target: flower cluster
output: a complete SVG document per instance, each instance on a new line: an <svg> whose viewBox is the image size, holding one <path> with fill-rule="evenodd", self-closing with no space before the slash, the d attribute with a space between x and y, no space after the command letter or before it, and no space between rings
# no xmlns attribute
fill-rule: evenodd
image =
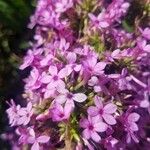
<svg viewBox="0 0 150 150"><path fill-rule="evenodd" d="M25 87L23 96L27 101L27 106L23 107L15 104L12 99L10 107L7 111L10 125L16 127L16 134L19 138L17 145L18 148L25 147L33 149L31 150L64 148L68 150L74 149L79 150L93 150L100 149L115 150L120 149L124 150L138 147L139 149L146 150L148 145L150 145L150 138L148 134L150 121L150 104L149 100L150 86L150 28L141 26L140 23L136 24L132 32L129 32L124 22L131 5L127 0L113 0L109 2L101 0L38 0L37 7L35 13L31 18L30 28L35 28L34 42L31 42L31 47L28 51L20 68L22 70L29 67L31 69L29 77L25 79Z"/></svg>

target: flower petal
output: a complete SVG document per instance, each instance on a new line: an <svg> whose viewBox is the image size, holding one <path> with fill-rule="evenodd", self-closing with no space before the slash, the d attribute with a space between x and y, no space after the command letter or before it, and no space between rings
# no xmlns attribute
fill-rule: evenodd
<svg viewBox="0 0 150 150"><path fill-rule="evenodd" d="M84 138L89 139L90 137L90 131L87 129L85 129L82 133Z"/></svg>
<svg viewBox="0 0 150 150"><path fill-rule="evenodd" d="M110 114L115 113L117 109L117 106L114 104L111 103L107 104L104 108L104 112Z"/></svg>
<svg viewBox="0 0 150 150"><path fill-rule="evenodd" d="M106 66L106 63L104 62L99 62L99 64L98 62L94 68L94 71L99 74L102 72L100 71L103 71Z"/></svg>
<svg viewBox="0 0 150 150"><path fill-rule="evenodd" d="M52 78L50 75L44 75L46 76L42 77L41 82L46 84L51 82Z"/></svg>
<svg viewBox="0 0 150 150"><path fill-rule="evenodd" d="M50 66L49 69L49 73L52 75L57 75L58 71L56 66Z"/></svg>
<svg viewBox="0 0 150 150"><path fill-rule="evenodd" d="M46 136L41 136L37 138L37 141L40 143L47 143L49 141L50 137Z"/></svg>
<svg viewBox="0 0 150 150"><path fill-rule="evenodd" d="M78 93L73 95L73 100L77 102L84 102L87 98L88 97L84 94L82 93Z"/></svg>
<svg viewBox="0 0 150 150"><path fill-rule="evenodd" d="M90 106L87 111L90 116L94 116L98 115L98 108L93 106Z"/></svg>
<svg viewBox="0 0 150 150"><path fill-rule="evenodd" d="M100 132L105 132L106 131L108 126L107 125L106 123L100 121L100 122L95 124L94 127L95 131Z"/></svg>
<svg viewBox="0 0 150 150"><path fill-rule="evenodd" d="M65 103L67 99L65 95L60 95L56 97L55 100L57 103L61 104Z"/></svg>
<svg viewBox="0 0 150 150"><path fill-rule="evenodd" d="M91 137L95 142L99 142L101 139L101 138L98 134L97 132L91 132Z"/></svg>
<svg viewBox="0 0 150 150"><path fill-rule="evenodd" d="M101 98L97 96L96 95L94 99L95 105L99 108L103 108L102 98Z"/></svg>
<svg viewBox="0 0 150 150"><path fill-rule="evenodd" d="M80 121L80 123L79 123L82 128L87 128L89 125L89 120L84 118L83 120L83 117Z"/></svg>
<svg viewBox="0 0 150 150"><path fill-rule="evenodd" d="M103 118L106 122L107 123L110 125L112 125L116 124L116 120L115 119L112 115L106 114L105 115L104 113Z"/></svg>
<svg viewBox="0 0 150 150"><path fill-rule="evenodd" d="M39 144L40 143L36 142L32 145L31 150L39 150L40 149Z"/></svg>
<svg viewBox="0 0 150 150"><path fill-rule="evenodd" d="M60 78L64 78L68 76L71 72L68 70L70 69L64 68L60 70L58 74L58 75Z"/></svg>
<svg viewBox="0 0 150 150"><path fill-rule="evenodd" d="M128 122L135 122L139 120L140 116L139 114L135 113L131 113L128 117Z"/></svg>
<svg viewBox="0 0 150 150"><path fill-rule="evenodd" d="M130 122L130 130L134 131L138 131L138 127L136 123L132 122Z"/></svg>

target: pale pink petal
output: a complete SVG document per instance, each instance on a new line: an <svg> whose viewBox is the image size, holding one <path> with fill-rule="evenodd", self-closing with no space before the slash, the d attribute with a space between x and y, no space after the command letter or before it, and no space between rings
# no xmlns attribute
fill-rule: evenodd
<svg viewBox="0 0 150 150"><path fill-rule="evenodd" d="M35 141L35 137L28 137L27 141L29 141L27 142L33 144Z"/></svg>
<svg viewBox="0 0 150 150"><path fill-rule="evenodd" d="M95 67L95 66L97 62L97 58L96 57L92 57L88 60L87 64L88 63L91 68Z"/></svg>
<svg viewBox="0 0 150 150"><path fill-rule="evenodd" d="M55 100L57 103L61 104L65 103L67 99L66 96L67 95L60 95L56 97Z"/></svg>
<svg viewBox="0 0 150 150"><path fill-rule="evenodd" d="M23 116L27 114L27 111L23 108L21 108L17 113L18 115Z"/></svg>
<svg viewBox="0 0 150 150"><path fill-rule="evenodd" d="M82 133L84 138L89 139L91 135L90 136L90 131L87 129L85 129Z"/></svg>
<svg viewBox="0 0 150 150"><path fill-rule="evenodd" d="M29 131L29 132L31 136L35 137L35 133L33 129L31 127Z"/></svg>
<svg viewBox="0 0 150 150"><path fill-rule="evenodd" d="M76 54L72 52L69 52L67 56L67 59L69 63L75 63L76 59Z"/></svg>
<svg viewBox="0 0 150 150"><path fill-rule="evenodd" d="M73 95L73 100L77 102L84 102L87 98L88 97L84 94L82 93L78 93Z"/></svg>
<svg viewBox="0 0 150 150"><path fill-rule="evenodd" d="M41 136L37 138L37 141L40 143L47 143L49 141L50 137L46 136Z"/></svg>
<svg viewBox="0 0 150 150"><path fill-rule="evenodd" d="M94 76L89 80L88 84L91 86L93 86L97 84L98 82L98 78L95 76Z"/></svg>
<svg viewBox="0 0 150 150"><path fill-rule="evenodd" d="M36 142L32 145L31 150L40 150L39 144L40 143Z"/></svg>
<svg viewBox="0 0 150 150"><path fill-rule="evenodd" d="M27 105L27 110L30 111L31 111L32 107L32 103L30 101Z"/></svg>
<svg viewBox="0 0 150 150"><path fill-rule="evenodd" d="M18 125L22 125L26 119L26 116L22 116L24 117L21 117L17 119L17 123Z"/></svg>
<svg viewBox="0 0 150 150"><path fill-rule="evenodd" d="M117 108L117 106L115 104L111 103L110 103L106 105L103 110L104 110L104 114L105 113L111 114L116 112Z"/></svg>
<svg viewBox="0 0 150 150"><path fill-rule="evenodd" d="M80 126L83 128L87 128L89 125L89 120L84 118L85 119L81 119L80 122Z"/></svg>
<svg viewBox="0 0 150 150"><path fill-rule="evenodd" d="M106 68L106 63L104 62L99 62L99 64L98 62L94 68L94 70L96 73L100 73L103 69L104 71L105 66Z"/></svg>
<svg viewBox="0 0 150 150"><path fill-rule="evenodd" d="M41 82L46 84L51 82L52 78L50 75L46 75L42 77L40 81L41 81Z"/></svg>
<svg viewBox="0 0 150 150"><path fill-rule="evenodd" d="M24 121L23 125L27 125L30 121L30 117L26 117L26 119Z"/></svg>
<svg viewBox="0 0 150 150"><path fill-rule="evenodd" d="M112 115L106 114L105 114L102 116L106 122L107 123L110 125L112 125L116 124L116 120L115 119Z"/></svg>
<svg viewBox="0 0 150 150"><path fill-rule="evenodd" d="M101 98L97 96L96 95L94 99L95 105L99 108L103 108L102 98Z"/></svg>
<svg viewBox="0 0 150 150"><path fill-rule="evenodd" d="M99 111L97 107L91 106L90 106L87 111L90 116L94 116L98 115L98 111Z"/></svg>
<svg viewBox="0 0 150 150"><path fill-rule="evenodd" d="M135 122L139 120L140 116L139 114L135 113L131 113L128 117L128 122Z"/></svg>
<svg viewBox="0 0 150 150"><path fill-rule="evenodd" d="M46 89L45 93L44 94L44 98L46 99L52 96L53 94L54 96L55 90L53 89Z"/></svg>
<svg viewBox="0 0 150 150"><path fill-rule="evenodd" d="M80 65L75 65L74 69L76 72L80 71L82 66Z"/></svg>
<svg viewBox="0 0 150 150"><path fill-rule="evenodd" d="M97 132L91 132L91 137L95 142L99 142L101 139L101 138L98 134Z"/></svg>
<svg viewBox="0 0 150 150"><path fill-rule="evenodd" d="M147 44L144 48L144 52L145 51L149 53L150 53L150 43L148 46Z"/></svg>
<svg viewBox="0 0 150 150"><path fill-rule="evenodd" d="M52 75L57 75L58 71L56 66L50 66L49 69L49 73Z"/></svg>
<svg viewBox="0 0 150 150"><path fill-rule="evenodd" d="M64 68L60 70L58 74L58 75L60 78L64 78L68 76L70 73L70 71L66 68Z"/></svg>
<svg viewBox="0 0 150 150"><path fill-rule="evenodd" d="M99 27L105 28L109 26L109 24L105 21L100 21L99 25L101 26Z"/></svg>
<svg viewBox="0 0 150 150"><path fill-rule="evenodd" d="M98 132L105 132L106 131L108 126L107 125L106 123L99 121L99 123L94 124L94 130Z"/></svg>
<svg viewBox="0 0 150 150"><path fill-rule="evenodd" d="M130 124L130 130L134 131L138 131L138 127L136 123L132 122Z"/></svg>

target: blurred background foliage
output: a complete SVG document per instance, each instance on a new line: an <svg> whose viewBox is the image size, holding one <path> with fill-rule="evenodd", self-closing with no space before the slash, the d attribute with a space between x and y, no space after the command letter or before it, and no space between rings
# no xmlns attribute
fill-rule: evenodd
<svg viewBox="0 0 150 150"><path fill-rule="evenodd" d="M11 98L18 99L20 99L15 96L19 96L23 90L23 86L22 77L23 77L28 73L19 71L18 67L21 62L22 59L21 59L24 55L29 45L28 46L28 41L33 38L32 37L33 31L27 29L27 25L29 22L29 16L33 13L35 4L35 0L0 0L0 126L1 124L0 131L0 135L7 128L6 124L7 120L6 113L5 115L5 110L8 106L7 107L6 101L10 99ZM0 149L5 147L1 140L0 141Z"/></svg>

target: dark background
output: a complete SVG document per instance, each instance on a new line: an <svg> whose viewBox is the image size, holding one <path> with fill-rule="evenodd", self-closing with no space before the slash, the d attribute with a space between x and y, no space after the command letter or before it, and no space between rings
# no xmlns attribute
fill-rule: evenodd
<svg viewBox="0 0 150 150"><path fill-rule="evenodd" d="M8 106L5 101L10 101L10 99L14 99L14 100L19 102L21 99L21 94L23 90L23 85L22 78L23 78L28 74L26 70L21 72L18 68L21 63L22 59L26 52L29 45L28 46L28 41L32 40L33 32L27 28L29 21L29 16L33 13L35 6L35 1L31 0L0 0L0 135L5 132L11 130L8 126L8 121L7 116L5 112L8 107ZM0 139L0 148L1 150L5 150L10 149L9 146L8 142L5 142Z"/></svg>

